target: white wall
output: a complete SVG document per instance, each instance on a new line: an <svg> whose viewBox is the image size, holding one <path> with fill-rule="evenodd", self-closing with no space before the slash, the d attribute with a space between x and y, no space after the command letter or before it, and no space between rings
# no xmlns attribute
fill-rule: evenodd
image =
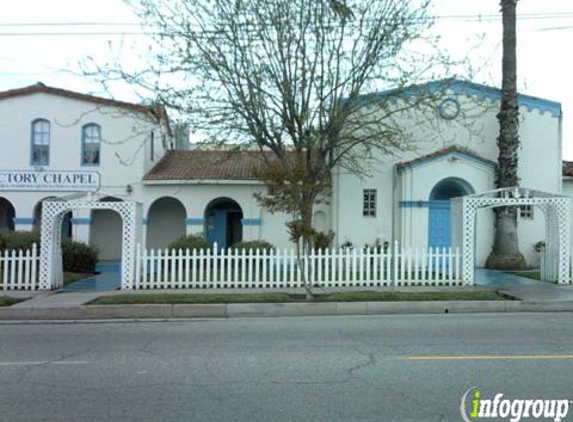
<svg viewBox="0 0 573 422"><path fill-rule="evenodd" d="M158 162L164 151L162 138L167 135L165 128L141 114L73 99L42 93L0 100L0 169L35 170L30 164L31 123L34 119L43 118L51 121L51 142L49 170L95 170L101 172L101 193L144 203L143 217L148 218L150 205L161 196L177 198L185 206L186 233L202 233L205 208L214 199L224 197L231 198L241 206L244 218L262 223L243 227L244 240L264 239L280 247L292 246L285 226L288 216L269 213L258 205L253 195L264 187L252 181L194 181L153 183L142 180L145 173ZM361 179L338 169L334 174L333 195L328 204L317 206L315 210L321 216L314 222L336 233L335 244L348 240L356 245L373 244L377 239L383 242L399 239L403 244L425 246L428 242L428 208L400 208L399 201L427 201L432 188L441 180L448 177L459 177L468 182L477 193L494 188L494 173L490 167L471 160L437 159L398 174L396 164L454 145L469 149L487 160L497 161L497 103L458 96L463 112L456 120L448 121L438 118L435 109L426 109L419 117L412 111L396 119L404 127L405 141L409 142L407 150L394 156L379 156L367 165L370 175ZM550 113L521 107L520 148L520 174L522 186L557 193L561 191L561 120ZM104 142L101 149L101 165L97 167L81 167L81 126L92 122L101 125ZM34 208L39 201L50 196L60 196L66 192L29 192L0 192L14 205L17 218L32 218ZM544 237L543 217L537 212L534 222L520 222L520 240L524 254L530 261L535 258L531 245ZM478 264L484 261L489 251L493 234L492 215L490 211L480 211L478 229L479 237ZM362 216L362 189L377 188L377 217ZM76 238L87 240L90 231L88 227L73 227ZM155 132L153 161L149 142L151 130ZM573 192L572 183L564 183L563 190ZM22 223L16 229L31 229L31 224ZM167 241L150 232L162 244ZM89 218L81 213L74 213L74 217ZM167 219L160 226L167 228Z"/></svg>
<svg viewBox="0 0 573 422"><path fill-rule="evenodd" d="M423 207L399 208L398 201L427 201L433 187L444 178L457 177L467 181L477 193L495 188L495 175L493 169L474 160L458 160L436 159L397 174L395 165L453 146L469 150L489 161L497 162L498 152L496 140L500 130L496 116L499 106L497 102L460 95L450 92L461 104L461 114L455 120L444 120L439 117L436 110L431 108L405 112L395 118L396 124L403 129L405 151L398 153L394 156L377 156L368 167L372 174L362 179L339 171L339 180L335 175L335 196L332 201L338 205L333 212L334 221L333 228L337 234L338 244L348 240L357 245L371 243L377 238L384 240L396 239L407 245L427 246L428 242L428 209ZM519 174L521 186L554 193L561 192L561 118L547 111L521 106L520 111L520 125ZM531 265L537 263L537 256L531 245L545 237L544 221L541 212L535 212L535 219L531 221L519 220L519 234L521 251ZM493 215L491 211L480 211L478 218L479 243L477 247L477 264L482 266L490 251L493 238ZM376 218L362 216L362 189L376 188L378 192L378 214Z"/></svg>
<svg viewBox="0 0 573 422"><path fill-rule="evenodd" d="M282 214L272 214L259 206L255 199L254 194L264 188L262 184L251 181L213 182L195 183L191 182L165 183L147 182L142 186L138 186L131 195L144 203L144 216L148 218L150 205L157 199L163 197L171 197L176 198L185 206L187 223L187 233L204 233L204 225L199 220L204 219L205 210L212 201L219 198L229 198L236 202L241 207L243 214L243 219L252 220L260 220L261 225L243 225L243 240L266 240L281 248L291 246L286 229L285 224L287 217Z"/></svg>
<svg viewBox="0 0 573 422"><path fill-rule="evenodd" d="M164 153L161 137L169 135L164 123L159 123L149 114L127 108L100 105L93 102L47 93L34 94L5 98L0 101L0 169L37 172L48 171L94 171L99 173L101 182L100 193L127 199L135 199L128 191L139 185L145 173ZM44 198L65 196L76 192L54 191L1 191L0 195L7 198L14 205L18 222L15 230L31 230L35 206ZM50 122L50 157L48 166L32 166L31 159L32 122L37 119L44 119ZM101 128L100 166L82 166L82 127L89 123L98 124ZM117 255L115 249L98 230L90 230L88 223L90 215L74 211L74 217L84 218L83 226L74 227L74 238L88 242L90 232L100 236L94 240L102 250L104 259ZM150 161L150 132L155 131L155 161ZM99 229L109 232L110 228L103 223L97 222Z"/></svg>

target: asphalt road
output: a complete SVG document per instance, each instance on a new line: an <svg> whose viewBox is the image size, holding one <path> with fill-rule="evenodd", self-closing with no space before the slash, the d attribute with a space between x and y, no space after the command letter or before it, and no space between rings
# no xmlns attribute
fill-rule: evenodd
<svg viewBox="0 0 573 422"><path fill-rule="evenodd" d="M398 421L403 422L462 421L459 408L462 395L472 386L480 386L483 398L501 393L510 398L573 398L573 314L557 314L396 316L296 318L212 320L166 322L31 324L0 324L0 421L66 421L246 421L250 422L299 421ZM571 415L564 420L573 420L573 405Z"/></svg>

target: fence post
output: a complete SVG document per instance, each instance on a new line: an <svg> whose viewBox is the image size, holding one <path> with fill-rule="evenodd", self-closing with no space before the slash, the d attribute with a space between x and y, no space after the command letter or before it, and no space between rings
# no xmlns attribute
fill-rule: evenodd
<svg viewBox="0 0 573 422"><path fill-rule="evenodd" d="M219 250L217 242L214 242L212 252L212 256L210 260L209 259L209 263L208 267L211 268L212 276L212 281L215 288L219 283L219 273L218 262Z"/></svg>
<svg viewBox="0 0 573 422"><path fill-rule="evenodd" d="M133 285L133 287L135 290L139 289L140 282L141 276L141 244L137 243L136 249L135 260L135 277Z"/></svg>
<svg viewBox="0 0 573 422"><path fill-rule="evenodd" d="M399 274L399 261L398 263L399 257L398 255L399 251L399 247L397 239L394 243L394 250L392 254L392 257L393 267L391 279L392 291L394 291L396 286L398 274Z"/></svg>
<svg viewBox="0 0 573 422"><path fill-rule="evenodd" d="M37 290L38 288L38 274L37 267L39 259L39 251L38 247L36 243L35 242L32 246L32 250L31 273L31 279L30 277L31 285L31 290ZM1 257L0 255L0 259L1 261ZM1 269L1 264L0 267Z"/></svg>

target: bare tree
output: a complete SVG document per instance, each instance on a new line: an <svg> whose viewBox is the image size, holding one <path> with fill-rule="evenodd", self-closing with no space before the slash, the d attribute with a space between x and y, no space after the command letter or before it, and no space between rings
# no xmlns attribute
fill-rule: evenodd
<svg viewBox="0 0 573 422"><path fill-rule="evenodd" d="M519 185L518 171L519 125L519 115L517 91L516 23L516 9L518 0L501 0L501 5L503 28L502 90L500 111L497 116L500 128L499 136L497 142L499 150L498 163L498 171L496 183L498 188L514 187ZM504 269L520 269L526 266L525 260L519 249L517 226L517 207L503 207L496 209L496 228L493 249L486 262L487 268Z"/></svg>
<svg viewBox="0 0 573 422"><path fill-rule="evenodd" d="M260 203L272 211L288 212L292 217L289 229L300 255L310 248L315 233L312 227L313 208L319 199L328 196L333 168L339 168L361 176L370 166L368 159L377 154L392 154L408 147L407 136L394 117L407 110L417 108L437 93L425 91L416 83L443 74L447 61L426 38L432 20L428 13L429 0L130 0L155 40L148 54L148 68L141 70L93 63L88 73L99 78L104 85L118 79L135 85L164 105L187 117L191 131L205 134L210 143L261 150L260 157L268 164L258 176L267 184L268 191L258 196ZM384 96L364 94L386 86L399 87L390 95Z"/></svg>

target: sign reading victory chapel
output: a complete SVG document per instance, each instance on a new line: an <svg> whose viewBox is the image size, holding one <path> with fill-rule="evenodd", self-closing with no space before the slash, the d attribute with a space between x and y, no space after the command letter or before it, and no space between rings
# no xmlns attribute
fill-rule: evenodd
<svg viewBox="0 0 573 422"><path fill-rule="evenodd" d="M100 186L100 173L92 171L49 171L45 170L39 171L0 170L0 190L21 191L44 191L89 192L98 190Z"/></svg>

